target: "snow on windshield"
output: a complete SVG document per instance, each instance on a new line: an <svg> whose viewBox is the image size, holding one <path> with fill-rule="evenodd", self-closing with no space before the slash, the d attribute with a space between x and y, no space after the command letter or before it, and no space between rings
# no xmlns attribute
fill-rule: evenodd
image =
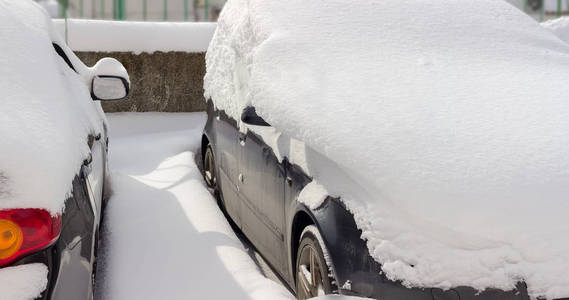
<svg viewBox="0 0 569 300"><path fill-rule="evenodd" d="M71 183L89 152L87 141L88 133L102 133L101 112L100 105L94 105L90 97L84 78L72 71L56 53L52 44L52 24L45 11L32 1L18 1L0 0L0 92L0 136L2 140L0 150L0 209L15 208L44 208L55 214L61 212L66 198L71 189ZM76 65L76 70L84 70L85 66ZM60 47L67 47L61 42Z"/></svg>
<svg viewBox="0 0 569 300"><path fill-rule="evenodd" d="M331 195L339 195L353 213L374 258L383 264L384 271L392 280L401 280L408 286L449 288L464 285L480 289L491 287L509 290L519 281L527 281L532 296L569 297L569 224L567 217L569 210L569 106L566 81L569 77L569 46L530 18L507 3L493 0L389 1L291 1L230 0L223 11L207 55L207 73L205 79L205 96L238 121L244 105L254 105L260 115L282 133L300 140L338 164L334 172L316 171L313 176Z"/></svg>

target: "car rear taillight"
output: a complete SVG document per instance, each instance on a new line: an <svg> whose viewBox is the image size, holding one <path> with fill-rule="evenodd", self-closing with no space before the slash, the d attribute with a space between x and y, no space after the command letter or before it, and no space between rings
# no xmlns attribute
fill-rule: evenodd
<svg viewBox="0 0 569 300"><path fill-rule="evenodd" d="M24 256L46 248L55 242L59 236L61 228L61 215L53 216L47 211L40 209L12 209L8 210L0 210L0 268Z"/></svg>

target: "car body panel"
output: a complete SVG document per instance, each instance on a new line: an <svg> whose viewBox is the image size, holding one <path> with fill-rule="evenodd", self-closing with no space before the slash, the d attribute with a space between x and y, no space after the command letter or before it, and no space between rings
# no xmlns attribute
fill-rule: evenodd
<svg viewBox="0 0 569 300"><path fill-rule="evenodd" d="M507 292L496 290L488 290L480 293L470 287L461 287L445 291L433 288L407 288L400 282L389 280L381 271L381 265L371 257L365 240L360 237L362 233L357 227L353 216L339 198L328 197L320 207L311 209L297 200L302 189L313 180L304 167L291 162L287 156L278 158L274 150L255 131L264 130L229 118L225 112L216 109L211 101L208 101L207 110L208 120L204 129L204 141L210 143L217 157L225 155L240 158L236 166L227 167L228 159L224 157L217 161L222 169L224 164L235 180L229 182L229 175L218 178L220 186L235 185L231 197L232 205L240 208L229 214L233 220L237 219L245 234L279 274L292 290L295 285L295 261L299 235L303 225L314 224L320 232L331 259L330 267L335 277L339 293L389 300L393 299L420 300L442 299L495 300L528 300L527 289L523 283L518 285L518 290ZM226 188L221 191L227 204ZM225 123L230 125L217 126L219 123Z"/></svg>

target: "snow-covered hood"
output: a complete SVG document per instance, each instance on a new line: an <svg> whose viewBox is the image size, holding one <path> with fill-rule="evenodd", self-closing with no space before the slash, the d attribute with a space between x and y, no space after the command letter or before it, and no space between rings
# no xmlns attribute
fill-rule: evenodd
<svg viewBox="0 0 569 300"><path fill-rule="evenodd" d="M65 200L70 192L73 178L79 172L82 162L88 155L87 137L89 133L102 133L102 111L99 104L93 104L87 87L85 78L72 71L56 53L51 42L56 41L66 52L72 53L53 31L51 21L43 9L30 0L13 1L9 0L0 0L0 137L2 141L0 148L0 209L15 208L45 208L54 214L62 212ZM86 70L85 66L77 63L78 59L72 55L75 68L81 72Z"/></svg>
<svg viewBox="0 0 569 300"><path fill-rule="evenodd" d="M314 172L314 177L330 194L339 195L353 213L374 258L382 263L385 274L410 286L447 288L464 285L482 289L492 287L509 290L519 281L527 281L532 296L569 297L569 115L569 46L533 20L507 3L495 0L383 1L286 1L230 0L223 11L207 55L206 97L238 121L244 105L254 105L259 114L279 131L301 141L337 163L342 177L326 172Z"/></svg>

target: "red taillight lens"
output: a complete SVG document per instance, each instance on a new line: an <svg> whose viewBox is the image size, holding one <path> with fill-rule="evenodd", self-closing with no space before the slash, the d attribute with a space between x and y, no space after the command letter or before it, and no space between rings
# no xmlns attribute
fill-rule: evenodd
<svg viewBox="0 0 569 300"><path fill-rule="evenodd" d="M44 249L54 243L59 236L61 228L61 216L53 216L45 210L39 209L13 209L9 210L0 210L0 268L28 254Z"/></svg>

